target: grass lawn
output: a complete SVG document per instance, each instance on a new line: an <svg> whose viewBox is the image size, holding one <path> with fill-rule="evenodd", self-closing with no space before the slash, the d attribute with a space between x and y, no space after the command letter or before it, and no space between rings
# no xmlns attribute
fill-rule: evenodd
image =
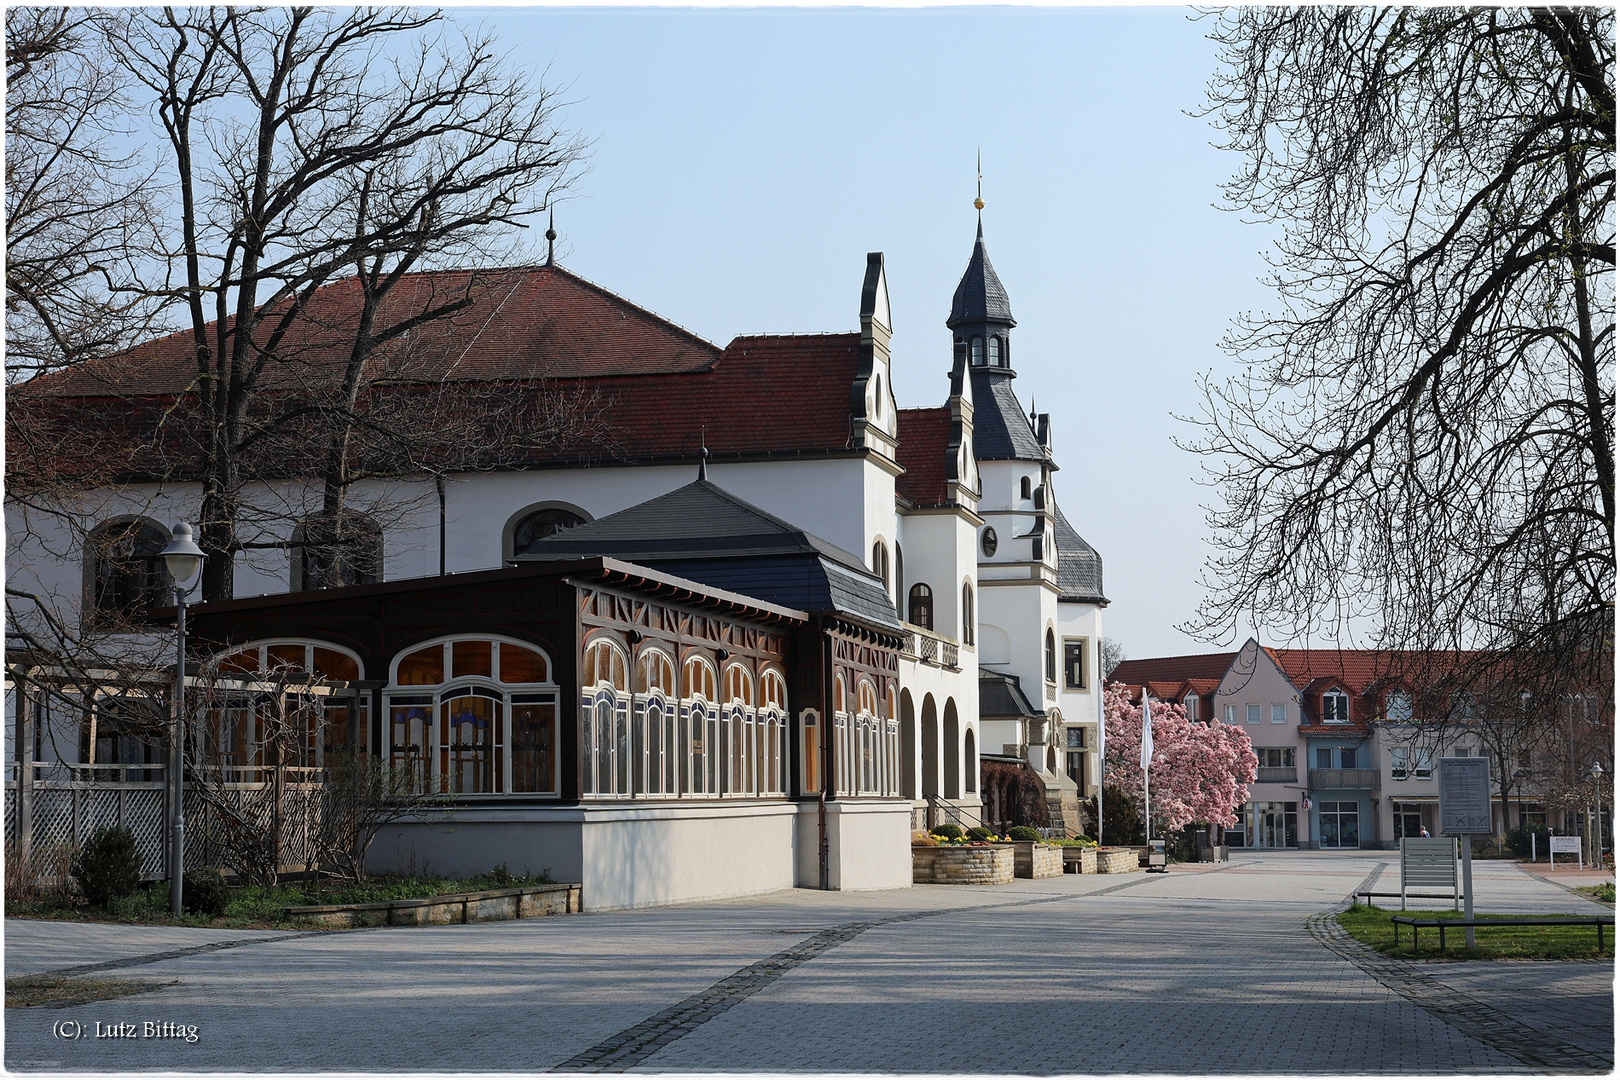
<svg viewBox="0 0 1620 1080"><path fill-rule="evenodd" d="M1404 913L1357 904L1338 915L1339 924L1356 939L1386 955L1415 958L1486 959L1583 959L1614 956L1614 927L1604 927L1604 943L1601 955L1597 949L1597 927L1526 925L1522 927L1480 927L1475 929L1476 948L1464 949L1464 928L1448 930L1445 953L1440 952L1438 929L1430 927L1418 928L1419 949L1414 954L1410 927L1401 926L1401 945L1397 949L1390 917ZM1422 918L1461 919L1461 912L1408 910L1404 914ZM1475 912L1477 918L1534 918L1539 917Z"/></svg>
<svg viewBox="0 0 1620 1080"><path fill-rule="evenodd" d="M78 978L50 975L34 975L7 979L5 983L5 1007L10 1008L45 1006L70 1006L131 995L176 984L177 980L115 979Z"/></svg>
<svg viewBox="0 0 1620 1080"><path fill-rule="evenodd" d="M469 879L385 875L368 878L365 884L296 882L277 887L253 886L232 889L224 915L187 914L177 919L170 914L167 882L158 882L114 902L107 911L62 896L31 903L7 902L6 916L65 920L240 929L311 929L314 925L307 920L286 918L284 909L293 906L374 902L424 898L429 896L554 883L548 878L508 874L498 870Z"/></svg>

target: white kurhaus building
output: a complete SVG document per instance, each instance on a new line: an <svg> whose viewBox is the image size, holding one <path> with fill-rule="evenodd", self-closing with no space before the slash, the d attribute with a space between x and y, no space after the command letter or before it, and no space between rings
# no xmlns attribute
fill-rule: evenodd
<svg viewBox="0 0 1620 1080"><path fill-rule="evenodd" d="M947 321L952 363L943 406L897 409L889 360L891 317L882 255L868 256L856 333L739 337L721 349L555 266L416 275L415 289L467 288L477 302L383 359L374 394L417 383L559 388L598 407L604 431L591 447L559 446L438 477L358 481L347 494L352 538L339 554L318 540L322 479L285 461L263 465L245 486L231 598L193 607L198 632L214 656L297 656L352 696L312 755L340 748L390 755L440 789L466 796L454 829L410 828L373 849L376 866L409 856L441 870L479 871L500 860L583 880L587 907L622 907L799 885L865 889L909 884L908 832L943 819L1007 826L1020 817L1018 785L1035 785L1052 825L1078 826L1077 801L1096 794L1101 562L1057 507L1049 417L1025 414L1013 391L1011 306L985 252L982 225ZM195 517L201 490L183 468L84 489L70 500L77 531L8 498L8 580L92 631L157 606L168 523ZM112 360L16 387L14 401L117 427L187 401L188 336L175 334ZM11 756L105 765L162 760L159 751L124 736L100 701L49 717L23 709L30 737L10 739ZM8 666L14 691L50 680L53 660L12 637ZM338 326L351 298L339 282L311 302L311 325ZM485 618L471 595L519 595L530 589L535 607ZM301 363L315 372L338 356L312 333ZM505 681L498 658L522 648L524 683ZM252 765L253 731L242 730L232 765ZM307 373L265 392L294 395L312 385ZM585 616L561 620L567 587ZM305 584L337 573L342 586L308 592ZM716 609L725 613L704 638L694 627Z"/></svg>

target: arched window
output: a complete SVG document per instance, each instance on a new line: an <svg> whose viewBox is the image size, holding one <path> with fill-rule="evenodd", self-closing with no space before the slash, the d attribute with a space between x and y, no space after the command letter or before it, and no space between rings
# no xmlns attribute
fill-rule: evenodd
<svg viewBox="0 0 1620 1080"><path fill-rule="evenodd" d="M933 630L933 597L929 585L919 583L910 590L908 610L909 614L908 621L912 624L929 630Z"/></svg>
<svg viewBox="0 0 1620 1080"><path fill-rule="evenodd" d="M601 686L616 691L628 691L627 667L623 652L607 637L599 637L587 647L582 665L580 680L582 688Z"/></svg>
<svg viewBox="0 0 1620 1080"><path fill-rule="evenodd" d="M383 578L383 539L381 527L369 516L355 511L345 510L334 514L321 513L305 517L293 533L290 587L292 591L308 591L378 582Z"/></svg>
<svg viewBox="0 0 1620 1080"><path fill-rule="evenodd" d="M988 365L997 367L1002 366L1000 346L1001 342L999 337L993 336L988 339Z"/></svg>
<svg viewBox="0 0 1620 1080"><path fill-rule="evenodd" d="M973 589L971 583L964 583L962 589L962 643L970 645L974 643L974 630L975 622Z"/></svg>
<svg viewBox="0 0 1620 1080"><path fill-rule="evenodd" d="M414 777L420 789L465 795L516 794L559 794L558 693L550 657L533 645L491 636L446 638L420 645L394 659L384 702L386 750L391 766Z"/></svg>
<svg viewBox="0 0 1620 1080"><path fill-rule="evenodd" d="M889 559L887 546L881 538L874 543L872 557L872 567L874 571L881 579L886 594L890 586L889 565Z"/></svg>
<svg viewBox="0 0 1620 1080"><path fill-rule="evenodd" d="M687 657L682 670L683 701L681 706L684 729L688 737L690 771L689 786L683 784L684 789L700 795L718 795L720 791L720 773L724 760L720 739L720 714L718 704L717 681L714 668L697 655Z"/></svg>
<svg viewBox="0 0 1620 1080"><path fill-rule="evenodd" d="M328 643L303 640L266 640L243 645L209 659L202 672L217 706L209 709L200 734L204 756L219 766L248 766L269 763L258 759L267 727L278 727L284 736L292 728L290 744L282 737L281 764L321 768L331 756L364 751L368 740L369 693L342 692L332 684L358 682L364 669L356 653ZM283 690L267 694L262 685L238 694L234 677L243 675L242 684L282 683ZM305 676L314 676L331 693L301 694Z"/></svg>
<svg viewBox="0 0 1620 1080"><path fill-rule="evenodd" d="M779 671L767 669L760 676L759 721L762 733L761 744L762 761L758 770L761 778L760 795L781 795L786 793L787 736L785 679Z"/></svg>
<svg viewBox="0 0 1620 1080"><path fill-rule="evenodd" d="M1020 498L1027 500L1032 498L1032 482L1030 476L1026 475L1020 479Z"/></svg>
<svg viewBox="0 0 1620 1080"><path fill-rule="evenodd" d="M667 654L657 649L648 648L643 650L638 659L638 671L636 689L639 694L659 693L671 698L676 697L676 689L673 663Z"/></svg>
<svg viewBox="0 0 1620 1080"><path fill-rule="evenodd" d="M1050 628L1046 631L1045 646L1045 680L1049 683L1057 683L1057 664L1055 638L1053 632Z"/></svg>
<svg viewBox="0 0 1620 1080"><path fill-rule="evenodd" d="M586 519L578 513L559 507L548 507L531 512L520 519L513 528L511 556L515 557L522 554L530 545L563 529L572 528L585 523Z"/></svg>
<svg viewBox="0 0 1620 1080"><path fill-rule="evenodd" d="M970 348L971 366L984 366L985 362L984 349L984 339L979 337L974 337L971 341Z"/></svg>
<svg viewBox="0 0 1620 1080"><path fill-rule="evenodd" d="M160 606L168 599L165 594L170 583L160 552L170 539L169 533L151 521L135 519L106 523L93 530L86 540L85 565L90 622L103 625L140 617L149 607Z"/></svg>
<svg viewBox="0 0 1620 1080"><path fill-rule="evenodd" d="M878 791L881 751L878 729L876 689L870 681L863 679L857 685L856 745L852 748L856 767L856 790L861 793L874 793Z"/></svg>

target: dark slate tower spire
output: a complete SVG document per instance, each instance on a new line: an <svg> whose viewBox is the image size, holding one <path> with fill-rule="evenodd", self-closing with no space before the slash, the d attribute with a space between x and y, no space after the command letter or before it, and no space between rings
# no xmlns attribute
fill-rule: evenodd
<svg viewBox="0 0 1620 1080"><path fill-rule="evenodd" d="M988 258L981 219L969 263L953 297L951 313L946 322L956 346L967 351L975 412L973 440L977 460L1013 460L1044 461L1047 457L1010 384L1015 375L1010 363L1010 330L1016 325L1007 294ZM982 211L982 199L975 199L975 206Z"/></svg>

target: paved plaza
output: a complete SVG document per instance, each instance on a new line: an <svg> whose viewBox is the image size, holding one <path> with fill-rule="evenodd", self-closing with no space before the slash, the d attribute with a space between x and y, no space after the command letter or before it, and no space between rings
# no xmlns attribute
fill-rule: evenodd
<svg viewBox="0 0 1620 1080"><path fill-rule="evenodd" d="M1175 868L1169 875L1073 876L994 887L921 886L872 894L802 891L657 909L476 925L297 934L6 921L7 975L96 966L97 978L133 977L173 984L96 1005L6 1010L5 1065L9 1070L388 1071L525 1070L791 1073L1505 1073L1609 1073L1614 1065L1612 962L1404 962L1381 957L1349 940L1325 917L1357 889L1399 887L1394 853L1236 853L1229 865ZM1610 910L1506 862L1475 862L1476 907L1488 911L1606 913ZM95 1023L195 1024L198 1039L95 1039ZM85 1035L61 1039L64 1022Z"/></svg>

